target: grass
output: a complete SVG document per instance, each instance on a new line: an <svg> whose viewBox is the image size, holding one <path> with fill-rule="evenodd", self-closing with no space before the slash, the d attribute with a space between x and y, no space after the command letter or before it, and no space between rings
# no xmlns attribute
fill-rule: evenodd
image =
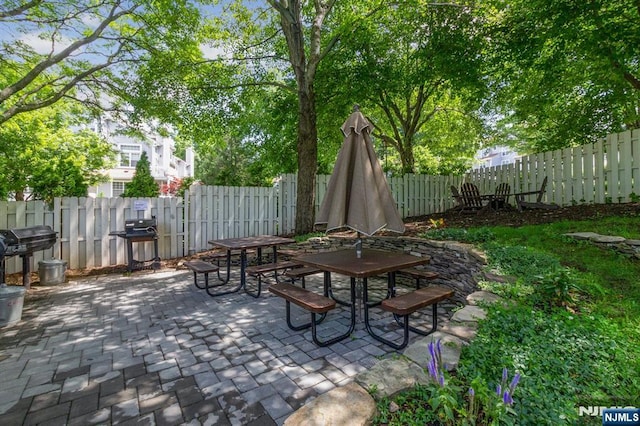
<svg viewBox="0 0 640 426"><path fill-rule="evenodd" d="M380 414L374 423L395 425L426 424L440 425L493 424L542 425L577 424L601 424L601 418L578 416L578 406L640 406L640 261L563 235L570 232L593 232L640 240L640 217L614 217L591 221L568 221L516 228L490 227L463 230L442 228L428 232L424 238L460 240L478 245L487 253L490 269L516 278L512 283L482 282L481 287L501 295L511 303L489 308L487 319L480 322L477 337L463 350L458 371L447 378L445 387L435 383L406 392L394 399L399 409L391 414L389 410L390 399L382 399L378 405ZM503 368L522 376L513 398L513 404L505 404L494 392ZM473 398L467 391L474 388Z"/></svg>

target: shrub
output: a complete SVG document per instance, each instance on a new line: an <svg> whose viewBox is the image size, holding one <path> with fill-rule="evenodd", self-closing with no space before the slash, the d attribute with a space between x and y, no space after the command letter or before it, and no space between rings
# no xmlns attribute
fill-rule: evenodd
<svg viewBox="0 0 640 426"><path fill-rule="evenodd" d="M561 265L558 259L554 256L525 247L521 246L501 246L493 244L489 244L485 248L490 264L497 270L504 275L512 275L524 280L525 283L530 283L537 276L560 269Z"/></svg>
<svg viewBox="0 0 640 426"><path fill-rule="evenodd" d="M483 227L468 229L457 228L439 228L431 229L420 235L421 238L437 240L457 241L462 242L476 244L482 244L493 240L496 238L490 229Z"/></svg>

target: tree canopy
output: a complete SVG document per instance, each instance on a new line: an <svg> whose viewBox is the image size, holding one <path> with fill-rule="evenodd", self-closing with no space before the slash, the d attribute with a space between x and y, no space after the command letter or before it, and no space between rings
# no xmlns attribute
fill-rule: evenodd
<svg viewBox="0 0 640 426"><path fill-rule="evenodd" d="M487 34L491 41L492 77L495 109L502 114L505 132L528 151L540 151L587 143L611 133L640 127L640 8L637 2L622 0L600 0L580 2L568 0L557 0L508 1L497 0L489 2L484 12L488 20Z"/></svg>
<svg viewBox="0 0 640 426"><path fill-rule="evenodd" d="M172 46L187 47L190 39L188 29L198 18L198 12L186 2L167 0L103 0L98 2L87 0L29 1L7 0L0 7L0 61L2 65L0 76L0 125L16 115L49 106L65 98L104 108L114 108L119 98L118 93L127 89L117 84L130 66L142 60L149 52Z"/></svg>
<svg viewBox="0 0 640 426"><path fill-rule="evenodd" d="M30 199L42 199L48 201L57 196L86 196L88 187L104 180L101 170L111 167L115 158L111 145L90 130L86 130L87 117L83 114L81 109L66 102L59 102L49 107L22 114L0 126L0 200L11 196L18 200L24 200L24 194L28 191Z"/></svg>
<svg viewBox="0 0 640 426"><path fill-rule="evenodd" d="M18 122L65 99L112 108L129 104L134 119L158 118L178 130L180 144L194 144L197 157L197 177L210 184L267 184L280 173L298 171L297 233L311 230L314 219L315 172L330 173L342 138L338 129L356 103L375 126L374 141L388 172L464 173L475 150L481 145L510 145L528 153L589 142L608 133L640 126L640 7L624 0L577 2L570 0L505 0L438 2L407 0L401 4L376 0L340 0L314 1L290 0L204 0L193 2L165 0L104 0L100 2L62 0L55 2L8 0L0 8L0 33L11 34L0 40L0 126L11 152L31 152L27 140L10 136ZM0 192L18 191L6 178L0 182ZM49 166L66 171L70 166L56 157ZM80 191L81 185L68 183L66 191Z"/></svg>

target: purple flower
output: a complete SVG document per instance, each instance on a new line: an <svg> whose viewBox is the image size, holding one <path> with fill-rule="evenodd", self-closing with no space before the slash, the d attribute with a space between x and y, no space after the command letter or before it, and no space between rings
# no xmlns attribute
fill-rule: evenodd
<svg viewBox="0 0 640 426"><path fill-rule="evenodd" d="M471 386L468 391L470 397L473 398L475 394L475 392L473 388Z"/></svg>
<svg viewBox="0 0 640 426"><path fill-rule="evenodd" d="M498 384L496 388L496 395L498 395L500 397L502 394L502 388L500 384Z"/></svg>
<svg viewBox="0 0 640 426"><path fill-rule="evenodd" d="M510 394L509 395L509 391L505 391L503 395L503 400L504 404L508 405L512 405L513 404L513 400Z"/></svg>
<svg viewBox="0 0 640 426"><path fill-rule="evenodd" d="M444 375L445 374L441 373L439 379L439 381L438 381L441 387L444 387L445 383L445 380Z"/></svg>
<svg viewBox="0 0 640 426"><path fill-rule="evenodd" d="M504 385L506 384L508 376L508 369L505 367L504 366L502 373L502 379L501 384Z"/></svg>
<svg viewBox="0 0 640 426"><path fill-rule="evenodd" d="M435 367L435 363L432 361L431 360L428 364L428 369L429 375L435 379L437 378L437 372Z"/></svg>
<svg viewBox="0 0 640 426"><path fill-rule="evenodd" d="M520 378L521 377L519 373L517 373L512 380L509 386L509 391L512 395L516 387L519 382Z"/></svg>

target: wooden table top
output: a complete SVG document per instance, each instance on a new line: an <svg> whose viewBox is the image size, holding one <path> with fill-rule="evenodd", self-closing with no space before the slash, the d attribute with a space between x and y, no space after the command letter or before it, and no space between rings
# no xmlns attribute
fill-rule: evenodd
<svg viewBox="0 0 640 426"><path fill-rule="evenodd" d="M391 252L367 249L363 250L361 258L357 258L355 248L346 250L308 254L294 257L293 260L323 270L357 278L365 278L429 263L430 257L420 257L398 252Z"/></svg>
<svg viewBox="0 0 640 426"><path fill-rule="evenodd" d="M225 248L229 250L239 250L280 245L285 244L295 243L294 239L285 237L266 235L260 236L222 239L216 240L209 240L208 243L216 246Z"/></svg>

